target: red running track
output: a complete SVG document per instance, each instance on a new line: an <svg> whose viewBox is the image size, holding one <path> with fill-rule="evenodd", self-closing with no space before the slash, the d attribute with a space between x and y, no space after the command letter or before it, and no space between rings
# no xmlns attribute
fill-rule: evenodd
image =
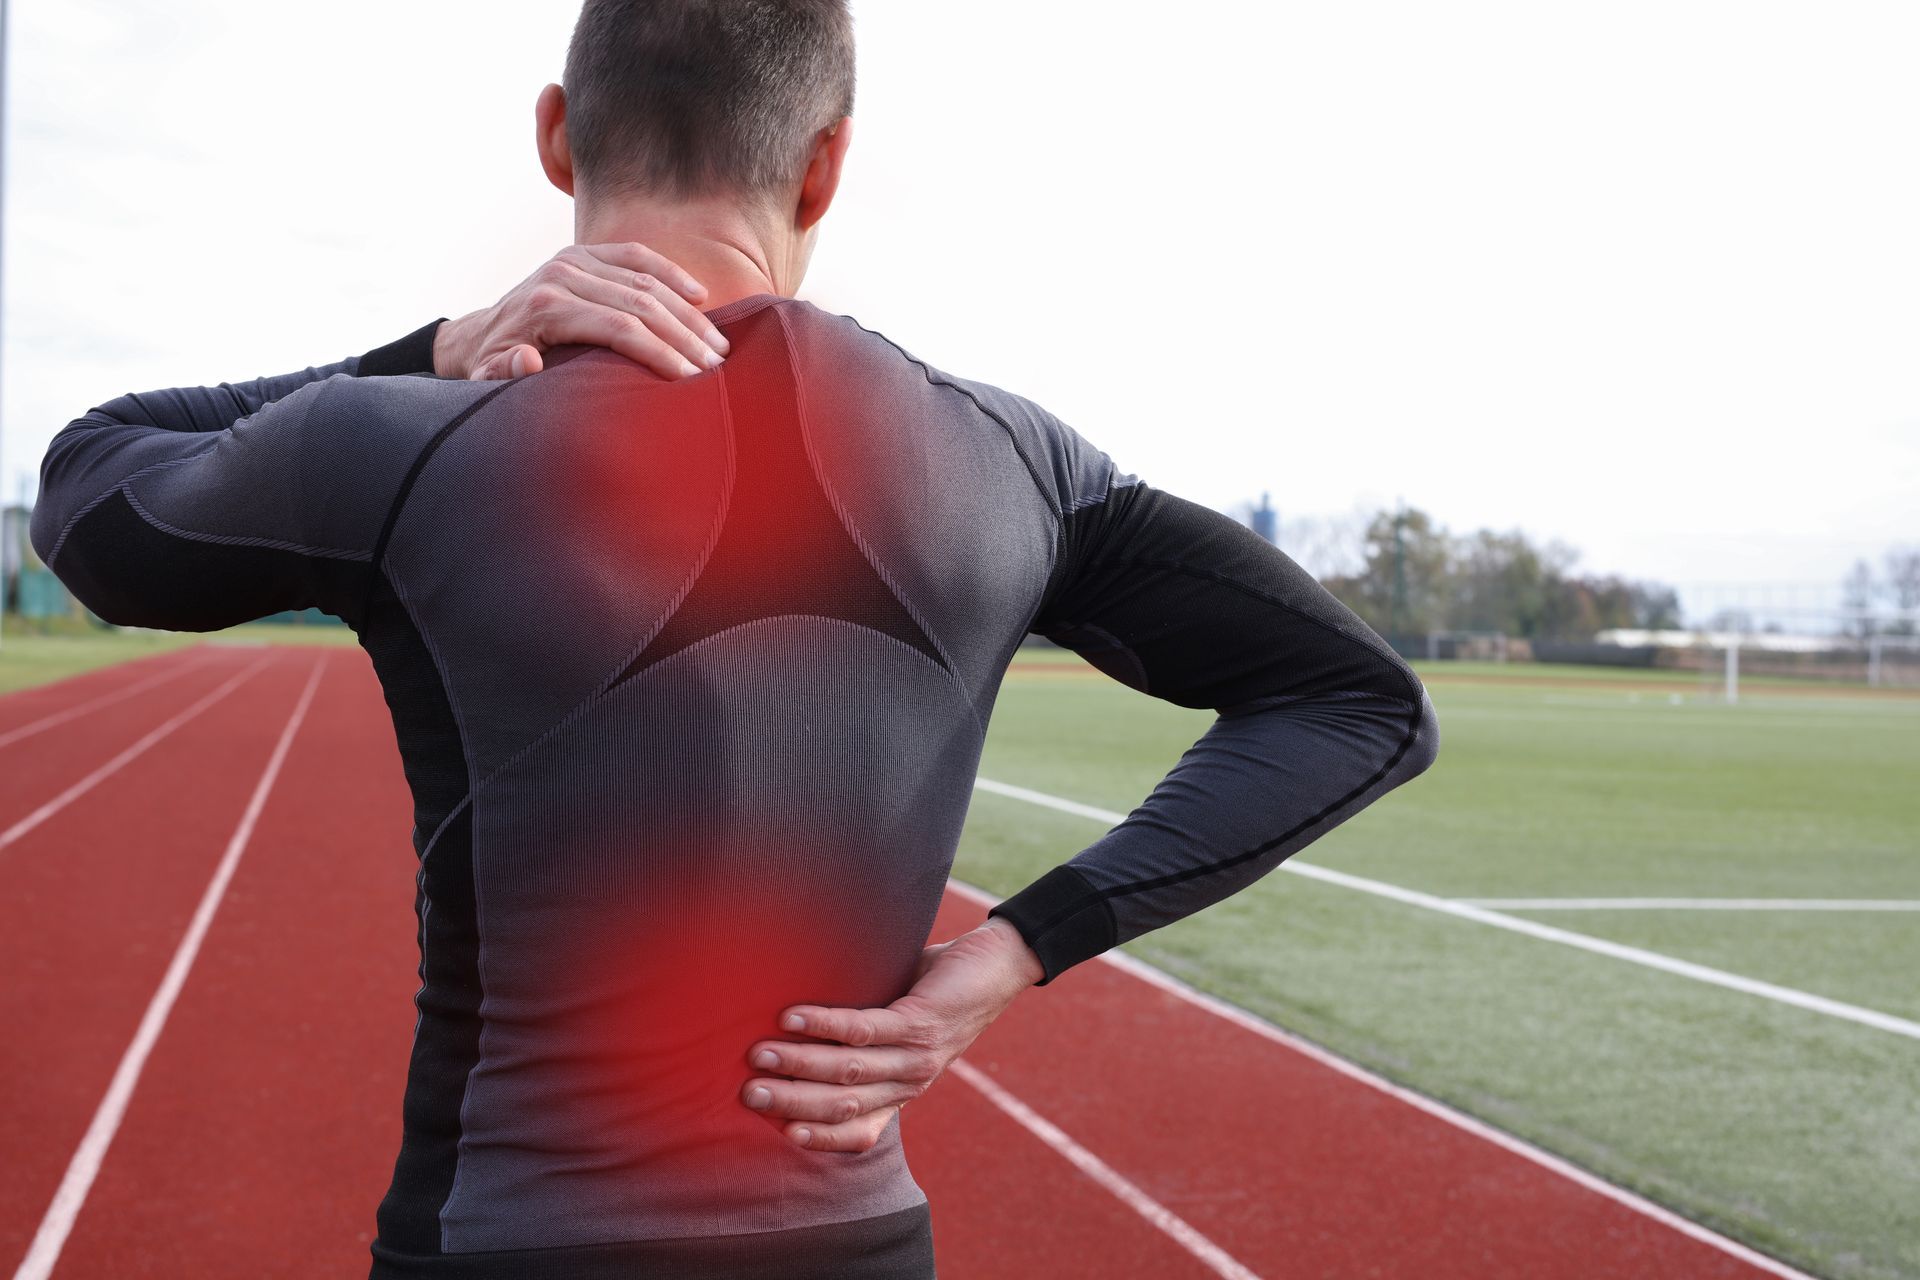
<svg viewBox="0 0 1920 1280"><path fill-rule="evenodd" d="M176 726L0 849L0 1247L5 1267L18 1267L50 1219L71 1231L22 1276L243 1278L364 1276L373 1215L395 1152L415 981L409 803L378 686L358 650L198 647L0 699L0 833L174 720ZM1737 1278L1795 1274L1500 1143L1118 964L1092 963L1023 998L931 1093L904 1113L908 1156L932 1202L942 1277L1137 1277ZM83 1140L317 664L320 684L99 1166L73 1213L49 1212ZM934 936L952 936L982 917L976 897L950 891Z"/></svg>

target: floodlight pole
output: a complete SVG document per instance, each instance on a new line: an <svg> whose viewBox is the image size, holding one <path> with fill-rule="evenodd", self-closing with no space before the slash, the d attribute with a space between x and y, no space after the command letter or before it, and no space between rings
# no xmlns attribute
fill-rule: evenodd
<svg viewBox="0 0 1920 1280"><path fill-rule="evenodd" d="M10 23L10 0L0 0L0 352L4 349L4 229L6 154L8 79L8 34ZM3 624L6 601L6 585L4 573L0 571L0 628ZM0 411L0 456L4 456L4 413ZM0 390L4 390L4 378L0 376ZM4 565L4 552L0 552L0 565Z"/></svg>
<svg viewBox="0 0 1920 1280"><path fill-rule="evenodd" d="M1406 586L1404 531L1406 520L1405 504L1403 498L1395 513L1393 523L1393 574L1391 616L1391 630L1397 637L1405 632Z"/></svg>

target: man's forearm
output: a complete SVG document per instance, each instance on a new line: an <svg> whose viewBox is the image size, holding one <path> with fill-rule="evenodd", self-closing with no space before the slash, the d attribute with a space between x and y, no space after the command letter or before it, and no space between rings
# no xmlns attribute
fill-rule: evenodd
<svg viewBox="0 0 1920 1280"><path fill-rule="evenodd" d="M1433 757L1437 733L1429 703L1367 694L1339 693L1282 699L1218 719L1147 799L1101 840L994 908L995 917L1015 924L1045 965L1045 981L1111 947L1188 916L1249 886L1294 853L1425 769Z"/></svg>

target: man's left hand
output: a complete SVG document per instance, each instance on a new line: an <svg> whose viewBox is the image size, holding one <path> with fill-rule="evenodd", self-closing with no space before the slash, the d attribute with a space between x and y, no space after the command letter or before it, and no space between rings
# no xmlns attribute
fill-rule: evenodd
<svg viewBox="0 0 1920 1280"><path fill-rule="evenodd" d="M559 345L582 344L609 348L669 379L693 376L719 366L728 349L728 341L696 305L708 297L706 288L672 261L639 243L565 247L493 306L441 324L434 338L434 373L445 378L496 380L540 372L545 351Z"/></svg>
<svg viewBox="0 0 1920 1280"><path fill-rule="evenodd" d="M782 1013L781 1028L815 1038L811 1042L761 1041L748 1050L748 1063L763 1074L747 1081L740 1098L748 1108L785 1121L784 1132L791 1141L815 1151L861 1152L871 1149L902 1105L920 1096L1018 995L1045 975L1040 961L1010 921L992 916L984 924L951 941L923 949L917 979L908 993L884 1008L859 1009L795 1006Z"/></svg>

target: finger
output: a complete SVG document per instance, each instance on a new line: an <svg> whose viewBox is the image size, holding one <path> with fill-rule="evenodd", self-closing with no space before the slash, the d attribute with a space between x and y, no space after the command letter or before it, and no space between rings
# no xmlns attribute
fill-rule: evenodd
<svg viewBox="0 0 1920 1280"><path fill-rule="evenodd" d="M731 349L729 340L696 305L674 289L671 283L654 274L608 263L589 255L573 265L584 273L593 275L619 286L652 296L712 349L724 355Z"/></svg>
<svg viewBox="0 0 1920 1280"><path fill-rule="evenodd" d="M757 1071L845 1086L868 1084L883 1081L901 1081L925 1085L936 1073L931 1057L914 1050L884 1047L853 1049L824 1044L805 1044L782 1041L764 1041L754 1045L748 1054L748 1063Z"/></svg>
<svg viewBox="0 0 1920 1280"><path fill-rule="evenodd" d="M864 1152L875 1146L898 1111L898 1107L888 1107L842 1124L824 1124L817 1122L794 1122L785 1127L786 1136L798 1145L813 1151L832 1152Z"/></svg>
<svg viewBox="0 0 1920 1280"><path fill-rule="evenodd" d="M585 254L609 265L657 277L681 296L695 303L705 300L708 295L706 287L691 274L670 259L637 242L619 242L581 247Z"/></svg>
<svg viewBox="0 0 1920 1280"><path fill-rule="evenodd" d="M836 1124L849 1122L870 1112L894 1107L921 1095L920 1086L901 1082L885 1082L849 1088L808 1081L756 1078L742 1086L741 1099L748 1109L776 1117Z"/></svg>
<svg viewBox="0 0 1920 1280"><path fill-rule="evenodd" d="M704 371L674 347L655 334L644 321L629 312L603 306L584 306L572 311L555 326L553 345L575 343L608 348L670 380L698 375Z"/></svg>
<svg viewBox="0 0 1920 1280"><path fill-rule="evenodd" d="M730 347L726 338L704 314L656 277L606 265L590 258L586 266L568 273L563 284L582 300L630 313L643 321L649 329L695 364L704 368L716 367Z"/></svg>
<svg viewBox="0 0 1920 1280"><path fill-rule="evenodd" d="M795 1006L783 1011L780 1022L781 1029L857 1047L879 1044L899 1044L908 1041L912 1027L907 1018L892 1009L851 1009L810 1006Z"/></svg>
<svg viewBox="0 0 1920 1280"><path fill-rule="evenodd" d="M542 355L538 349L530 345L523 344L513 348L509 354L510 360L510 377L517 378L540 372L544 366Z"/></svg>

